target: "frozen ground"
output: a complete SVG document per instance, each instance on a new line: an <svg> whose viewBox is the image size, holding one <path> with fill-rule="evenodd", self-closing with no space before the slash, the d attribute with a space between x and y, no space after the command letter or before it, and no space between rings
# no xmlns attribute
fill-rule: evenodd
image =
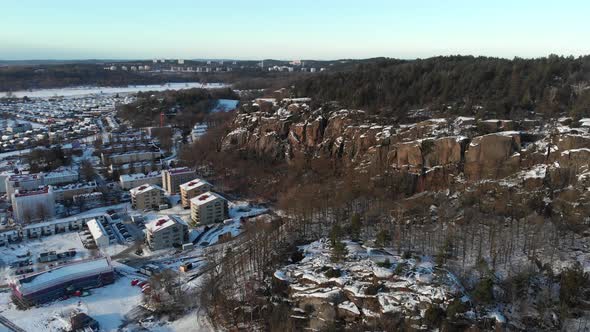
<svg viewBox="0 0 590 332"><path fill-rule="evenodd" d="M41 252L50 251L62 252L74 248L77 253L74 259L80 259L92 256L98 254L97 250L93 252L84 248L77 232L59 234L32 240L23 240L23 242L0 247L0 258L1 262L0 275L0 284L5 284L10 277L14 275L15 269L10 269L9 264L13 262L26 259L30 259L34 262L35 271L43 270L46 264L37 264L38 257ZM17 258L17 255L25 255L30 251L30 257Z"/></svg>
<svg viewBox="0 0 590 332"><path fill-rule="evenodd" d="M130 285L131 278L119 277L114 284L90 290L91 296L80 298L71 298L67 300L54 302L43 306L23 311L17 309L11 302L9 292L0 293L0 309L3 315L20 327L27 331L50 332L59 331L68 327L63 317L68 315L72 310L79 310L86 313L98 321L101 327L101 331L115 331L122 322L124 315L132 308L140 303L141 297L140 289Z"/></svg>
<svg viewBox="0 0 590 332"><path fill-rule="evenodd" d="M186 83L170 83L159 85L138 85L123 87L78 87L54 89L46 89L27 91L15 91L12 96L20 98L26 96L30 98L47 98L57 96L62 96L67 97L88 95L97 94L115 94L136 93L142 91L154 91L177 90L196 88L207 88L209 89L225 87L227 85L220 83L210 83L204 84L196 82L190 82ZM7 92L0 92L0 98L5 97Z"/></svg>

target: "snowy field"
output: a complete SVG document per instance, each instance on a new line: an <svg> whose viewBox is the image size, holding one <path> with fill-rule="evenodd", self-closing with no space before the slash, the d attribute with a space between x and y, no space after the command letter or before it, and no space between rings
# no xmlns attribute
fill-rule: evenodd
<svg viewBox="0 0 590 332"><path fill-rule="evenodd" d="M189 82L185 83L170 83L159 85L136 85L124 87L76 87L70 88L44 89L28 91L17 91L12 93L13 96L20 98L26 96L30 98L46 98L58 96L68 97L88 95L99 94L127 94L136 93L142 91L154 91L177 90L196 88L200 88L213 89L226 87L227 85L220 83L208 83L204 84L196 82ZM5 92L0 92L0 98L6 97L7 93Z"/></svg>
<svg viewBox="0 0 590 332"><path fill-rule="evenodd" d="M0 248L0 258L1 262L0 277L0 284L6 284L9 278L14 275L15 269L10 269L9 264L16 261L27 259L31 259L34 264L35 272L43 270L46 264L37 264L38 255L42 252L51 251L62 252L71 249L75 249L76 253L75 260L86 258L98 254L98 252L91 252L84 248L77 232L70 233L64 233L32 240L23 240L23 242L16 244L11 244ZM30 252L30 256L21 258L17 257L25 255Z"/></svg>

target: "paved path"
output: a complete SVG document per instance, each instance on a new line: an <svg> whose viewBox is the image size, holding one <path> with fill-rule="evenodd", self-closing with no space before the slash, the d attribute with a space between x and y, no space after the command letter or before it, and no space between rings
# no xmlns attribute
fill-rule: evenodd
<svg viewBox="0 0 590 332"><path fill-rule="evenodd" d="M16 332L28 332L14 324L12 321L8 320L5 316L1 315L0 316L0 324L4 325L7 328L11 331Z"/></svg>

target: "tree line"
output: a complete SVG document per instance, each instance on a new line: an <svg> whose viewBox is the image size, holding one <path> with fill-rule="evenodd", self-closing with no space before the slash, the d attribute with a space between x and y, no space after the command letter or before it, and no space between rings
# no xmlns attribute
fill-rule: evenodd
<svg viewBox="0 0 590 332"><path fill-rule="evenodd" d="M452 105L457 112L471 113L474 105L484 106L488 114L504 117L511 117L522 110L535 110L548 115L575 109L575 115L582 116L590 114L590 93L585 88L590 78L590 56L576 58L552 55L544 58L529 59L515 58L511 60L499 58L464 56L448 56L404 61L393 59L377 59L355 65L353 69L336 72L328 72L301 80L295 83L294 93L299 96L312 97L316 102L337 101L347 107L368 109L378 113L403 118L409 110L428 107L438 110L447 110L441 106Z"/></svg>

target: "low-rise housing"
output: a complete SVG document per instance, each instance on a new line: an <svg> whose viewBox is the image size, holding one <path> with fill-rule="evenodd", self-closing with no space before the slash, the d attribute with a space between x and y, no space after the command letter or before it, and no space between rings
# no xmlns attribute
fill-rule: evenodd
<svg viewBox="0 0 590 332"><path fill-rule="evenodd" d="M127 152L110 154L102 154L102 161L104 165L117 164L115 165L144 161L152 161L157 159L161 157L161 151L131 151Z"/></svg>
<svg viewBox="0 0 590 332"><path fill-rule="evenodd" d="M120 184L122 189L127 190L143 185L155 185L162 186L162 175L160 171L156 171L146 174L142 173L126 174L120 176Z"/></svg>
<svg viewBox="0 0 590 332"><path fill-rule="evenodd" d="M97 185L95 181L91 181L87 182L73 183L72 184L60 186L54 186L53 191L55 195L55 200L60 201L71 200L74 196L83 194L92 193L97 189Z"/></svg>
<svg viewBox="0 0 590 332"><path fill-rule="evenodd" d="M64 168L62 167L51 172L45 173L43 177L45 185L57 185L76 182L79 180L79 171L69 168Z"/></svg>
<svg viewBox="0 0 590 332"><path fill-rule="evenodd" d="M18 304L25 306L33 306L56 300L65 296L70 295L77 291L100 287L114 282L114 270L108 258L100 257L102 258L77 261L68 264L60 265L52 269L25 275L11 282L13 298Z"/></svg>
<svg viewBox="0 0 590 332"><path fill-rule="evenodd" d="M99 220L95 219L91 219L87 223L88 228L98 248L102 248L106 247L110 245L110 240L108 235L105 229Z"/></svg>
<svg viewBox="0 0 590 332"><path fill-rule="evenodd" d="M87 193L75 195L73 197L73 201L74 205L78 206L82 210L86 210L95 208L99 207L103 205L104 195L100 192L94 192L90 193Z"/></svg>

